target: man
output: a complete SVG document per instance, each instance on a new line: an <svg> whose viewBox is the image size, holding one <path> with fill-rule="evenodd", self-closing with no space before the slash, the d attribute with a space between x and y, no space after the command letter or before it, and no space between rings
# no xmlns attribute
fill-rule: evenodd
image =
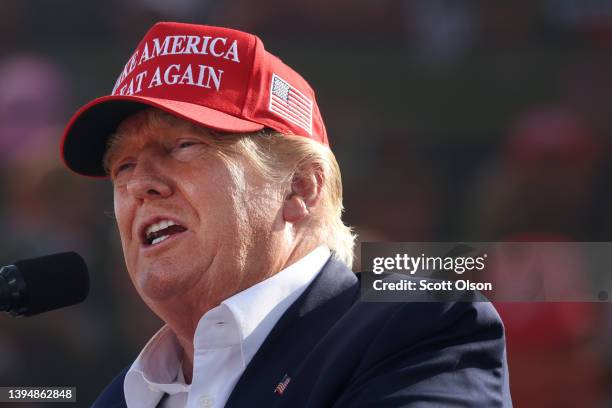
<svg viewBox="0 0 612 408"><path fill-rule="evenodd" d="M116 82L112 94L87 104L70 120L61 146L66 166L80 174L98 177L109 176L113 183L115 212L128 272L141 298L166 323L129 367L119 374L96 401L95 407L209 407L284 406L288 407L371 406L510 406L503 328L495 310L488 303L359 303L359 278L350 271L354 237L341 220L342 201L340 176L312 90L303 78L265 50L260 40L253 35L223 28L173 23L158 23L146 34Z"/></svg>

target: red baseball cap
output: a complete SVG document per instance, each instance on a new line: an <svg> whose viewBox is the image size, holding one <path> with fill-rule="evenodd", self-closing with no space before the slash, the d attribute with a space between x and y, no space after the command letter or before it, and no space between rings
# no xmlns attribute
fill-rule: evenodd
<svg viewBox="0 0 612 408"><path fill-rule="evenodd" d="M78 110L65 129L61 144L61 155L67 167L79 174L96 177L106 176L102 163L108 138L124 118L144 108L155 107L202 126L221 131L236 133L257 131L267 127L285 134L305 136L328 146L326 130L315 99L314 91L302 77L276 57L265 50L262 41L255 35L227 28L179 23L163 22L154 25L145 35L121 72L110 95L95 99Z"/></svg>

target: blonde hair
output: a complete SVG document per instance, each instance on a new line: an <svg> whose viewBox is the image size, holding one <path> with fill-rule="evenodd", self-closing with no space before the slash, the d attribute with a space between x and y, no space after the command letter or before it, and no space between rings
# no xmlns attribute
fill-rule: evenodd
<svg viewBox="0 0 612 408"><path fill-rule="evenodd" d="M151 108L139 112L122 123L114 134L109 139L103 165L108 172L109 153L119 139L128 133L163 127L186 128L212 140L226 159L237 154L243 155L268 182L290 185L291 181L309 171L319 172L322 181L319 211L312 213L312 220L320 232L320 238L332 251L333 257L351 267L353 262L355 236L351 228L344 224L341 217L344 209L342 203L342 186L340 170L334 155L327 146L303 136L285 135L270 129L265 129L252 133L224 133L204 128L158 109Z"/></svg>

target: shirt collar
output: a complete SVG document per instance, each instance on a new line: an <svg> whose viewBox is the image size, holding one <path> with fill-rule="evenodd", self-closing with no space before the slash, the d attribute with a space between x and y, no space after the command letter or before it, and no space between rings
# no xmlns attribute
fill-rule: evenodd
<svg viewBox="0 0 612 408"><path fill-rule="evenodd" d="M184 378L180 373L180 366L183 351L176 337L167 325L164 325L150 340L129 369L124 381L124 393L128 407L155 407L165 393L171 394L188 390L189 386L185 384Z"/></svg>
<svg viewBox="0 0 612 408"><path fill-rule="evenodd" d="M221 303L229 308L236 325L239 329L245 362L245 367L252 358L274 326L289 307L303 292L317 275L330 257L330 251L327 246L321 245L299 260L271 277L225 300ZM198 347L197 343L193 344Z"/></svg>

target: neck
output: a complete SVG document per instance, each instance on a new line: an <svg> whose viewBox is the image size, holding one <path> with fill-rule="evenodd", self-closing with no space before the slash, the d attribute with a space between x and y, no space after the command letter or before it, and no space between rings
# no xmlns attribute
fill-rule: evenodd
<svg viewBox="0 0 612 408"><path fill-rule="evenodd" d="M183 350L182 369L186 383L190 384L192 380L194 347L194 338L198 323L205 314L226 299L272 276L301 259L317 247L317 242L309 245L297 245L290 251L284 261L270 263L266 273L260 273L247 272L242 275L245 277L254 276L258 279L241 279L243 283L232 288L220 288L218 287L194 290L198 292L159 302L151 302L150 307L161 319L165 321L176 336Z"/></svg>
<svg viewBox="0 0 612 408"><path fill-rule="evenodd" d="M192 380L193 366L193 356L194 352L193 347L193 342L185 344L181 341L181 345L183 348L183 358L182 362L181 367L186 384L191 384Z"/></svg>

